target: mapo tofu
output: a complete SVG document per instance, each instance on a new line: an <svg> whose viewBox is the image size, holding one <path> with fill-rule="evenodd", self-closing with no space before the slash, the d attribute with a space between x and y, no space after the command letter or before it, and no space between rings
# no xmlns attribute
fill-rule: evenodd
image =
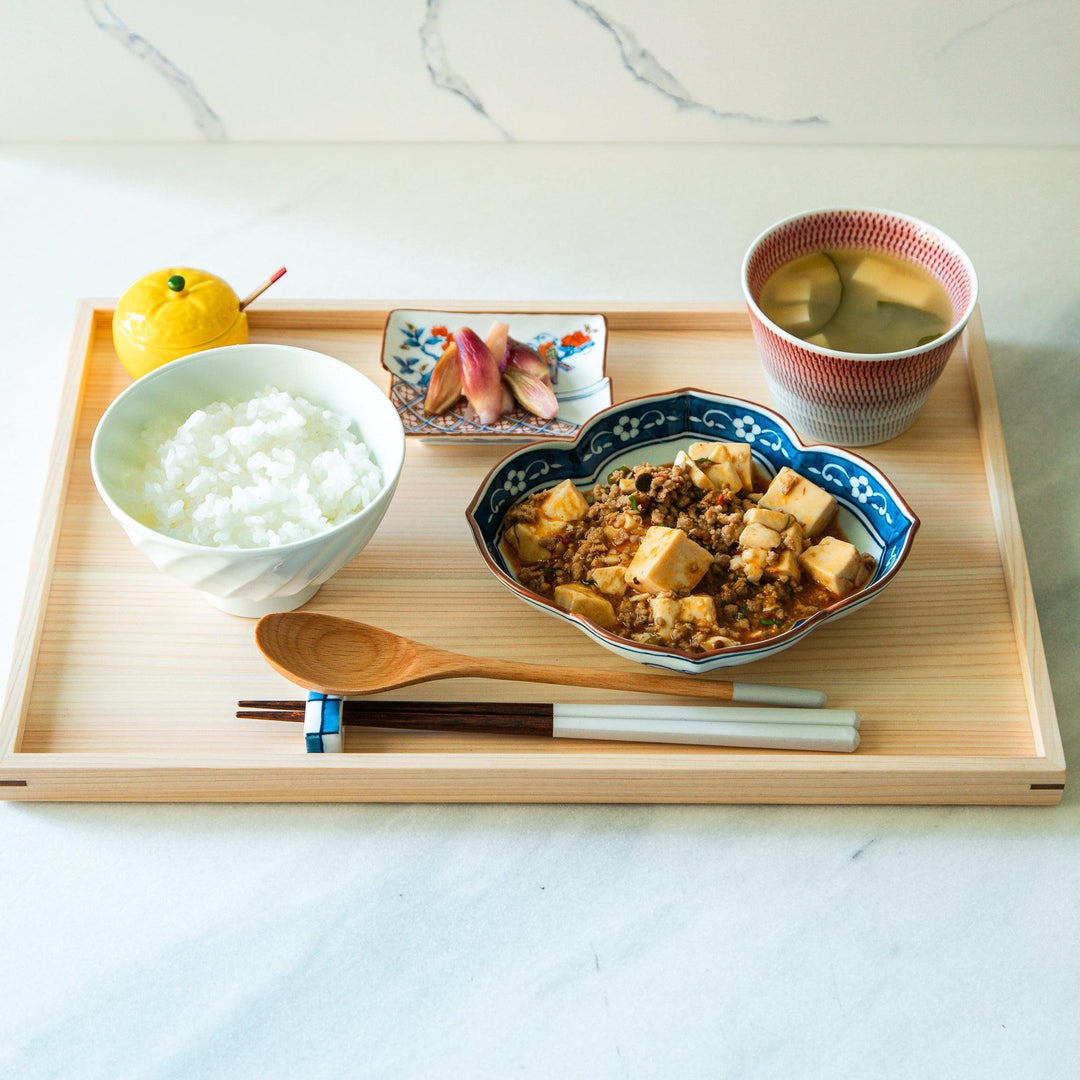
<svg viewBox="0 0 1080 1080"><path fill-rule="evenodd" d="M637 641L697 653L770 638L863 586L872 575L874 560L843 538L836 521L837 501L819 486L785 466L768 484L757 484L749 445L741 443L694 443L668 464L619 467L586 494L567 480L546 491L536 493L510 509L503 522L502 548L518 580L531 590L621 636Z"/></svg>

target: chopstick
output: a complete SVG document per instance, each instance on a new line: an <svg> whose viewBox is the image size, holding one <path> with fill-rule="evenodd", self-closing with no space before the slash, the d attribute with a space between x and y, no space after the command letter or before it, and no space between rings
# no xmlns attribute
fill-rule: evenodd
<svg viewBox="0 0 1080 1080"><path fill-rule="evenodd" d="M378 701L345 699L341 705L342 724L359 727L526 735L546 737L852 752L859 744L859 718L853 710L782 708L734 708L729 706L573 705L510 702L498 703ZM302 723L305 719L307 703L296 700L246 700L238 702L236 717Z"/></svg>
<svg viewBox="0 0 1080 1080"><path fill-rule="evenodd" d="M502 703L375 701L365 700L344 700L342 720L347 725L386 728L552 736L553 705L545 703L506 702ZM303 722L306 714L306 702L299 700L245 701L238 702L237 718L263 719L280 721Z"/></svg>

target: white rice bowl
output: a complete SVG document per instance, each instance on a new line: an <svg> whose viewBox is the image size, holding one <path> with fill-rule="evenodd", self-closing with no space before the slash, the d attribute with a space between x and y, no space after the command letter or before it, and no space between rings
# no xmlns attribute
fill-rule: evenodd
<svg viewBox="0 0 1080 1080"><path fill-rule="evenodd" d="M166 421L152 422L143 430L140 441L144 465L131 511L139 521L153 530L196 545L233 549L273 547L306 539L333 528L371 503L384 481L365 444L353 432L348 418L270 386L244 401L219 401L193 412L179 427Z"/></svg>

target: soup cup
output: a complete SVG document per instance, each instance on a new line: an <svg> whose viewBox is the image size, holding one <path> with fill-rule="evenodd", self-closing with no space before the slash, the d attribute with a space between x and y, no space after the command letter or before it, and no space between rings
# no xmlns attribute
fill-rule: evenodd
<svg viewBox="0 0 1080 1080"><path fill-rule="evenodd" d="M742 268L742 284L756 343L774 404L806 438L851 446L874 445L899 435L913 425L975 308L978 281L970 259L952 239L936 228L914 217L886 210L866 208L827 208L802 213L779 221L760 234L747 251ZM795 258L826 249L856 248L885 253L916 263L941 283L950 301L952 316L947 332L927 344L903 351L883 353L851 353L811 344L782 329L764 315L759 303L764 284L774 271Z"/></svg>

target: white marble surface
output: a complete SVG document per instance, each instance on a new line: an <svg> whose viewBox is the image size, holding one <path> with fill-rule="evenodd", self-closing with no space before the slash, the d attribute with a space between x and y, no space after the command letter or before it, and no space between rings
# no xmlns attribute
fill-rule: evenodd
<svg viewBox="0 0 1080 1080"><path fill-rule="evenodd" d="M902 5L883 0L807 5L796 0L667 0L413 0L409 3L265 0L257 5L216 0L42 0L6 6L0 38L0 70L18 93L0 97L0 139L302 140L735 141L842 143L1076 144L1080 139L1079 6L1071 0L907 0Z"/></svg>
<svg viewBox="0 0 1080 1080"><path fill-rule="evenodd" d="M1071 789L1058 809L390 806L0 806L0 1075L16 1078L331 1077L1074 1077L1080 1040L1076 1018L1080 923L1080 803ZM975 260L1020 509L1067 754L1080 752L1077 663L1080 512L1067 466L1080 452L1078 152L1035 149L499 146L11 147L0 149L0 294L5 297L0 399L8 404L0 436L9 519L0 537L0 656L10 653L76 297L116 294L141 272L176 259L210 267L242 287L283 262L290 267L278 296L736 300L740 254L757 230L789 211L836 201L893 206L941 224Z"/></svg>

